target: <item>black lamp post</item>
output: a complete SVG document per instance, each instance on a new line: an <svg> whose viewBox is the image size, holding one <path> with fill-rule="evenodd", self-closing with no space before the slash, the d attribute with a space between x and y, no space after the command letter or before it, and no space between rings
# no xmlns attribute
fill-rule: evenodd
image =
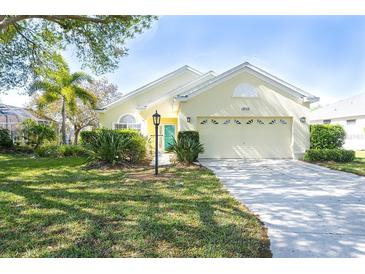
<svg viewBox="0 0 365 274"><path fill-rule="evenodd" d="M158 114L157 109L155 113L155 114L152 115L153 119L153 122L155 126L155 175L159 174L158 173L158 127L160 123L161 116L162 115Z"/></svg>

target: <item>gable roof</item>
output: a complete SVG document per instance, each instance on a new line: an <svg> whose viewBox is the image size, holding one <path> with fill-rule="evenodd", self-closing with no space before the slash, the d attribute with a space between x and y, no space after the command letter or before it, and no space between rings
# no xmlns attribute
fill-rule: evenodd
<svg viewBox="0 0 365 274"><path fill-rule="evenodd" d="M360 116L365 115L365 93L364 93L345 99L341 100L337 102L310 112L310 120L321 120L346 117Z"/></svg>
<svg viewBox="0 0 365 274"><path fill-rule="evenodd" d="M102 112L112 107L133 97L144 92L149 88L155 85L156 85L160 84L177 76L187 71L190 71L194 73L199 76L203 76L203 73L189 66L185 65L181 67L145 85L128 93L121 97L117 100L97 110L101 112Z"/></svg>
<svg viewBox="0 0 365 274"><path fill-rule="evenodd" d="M241 64L201 84L196 86L187 93L176 97L178 99L184 101L189 99L224 81L229 79L236 75L241 71L245 71L261 79L262 80L280 88L295 96L304 100L305 101L313 103L318 101L320 97L317 97L276 77L261 69L247 62Z"/></svg>
<svg viewBox="0 0 365 274"><path fill-rule="evenodd" d="M163 96L160 97L155 100L148 102L147 102L142 105L136 107L139 109L146 109L155 105L169 98L173 97L177 95L182 96L180 95L184 94L190 90L190 89L199 84L215 77L216 77L216 73L212 71L209 71L198 78L182 86L172 90L168 92Z"/></svg>

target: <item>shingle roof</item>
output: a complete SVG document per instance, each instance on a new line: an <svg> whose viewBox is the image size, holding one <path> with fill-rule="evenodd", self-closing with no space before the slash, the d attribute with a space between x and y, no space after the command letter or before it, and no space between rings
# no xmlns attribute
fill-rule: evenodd
<svg viewBox="0 0 365 274"><path fill-rule="evenodd" d="M310 115L310 120L314 121L315 120L320 120L337 118L348 117L358 116L365 115L365 93L364 93L342 100L319 109L313 111Z"/></svg>

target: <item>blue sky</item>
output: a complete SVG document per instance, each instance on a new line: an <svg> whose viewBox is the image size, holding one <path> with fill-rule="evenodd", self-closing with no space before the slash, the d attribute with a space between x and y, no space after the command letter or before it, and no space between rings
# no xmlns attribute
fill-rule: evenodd
<svg viewBox="0 0 365 274"><path fill-rule="evenodd" d="M110 81L118 85L120 91L126 93L183 65L187 64L203 72L211 70L221 73L242 62L247 61L323 99L323 104L363 92L365 92L365 17L345 16L189 16L161 16L152 28L128 43L129 55L120 61L119 69L113 73L105 75ZM16 96L1 97L3 102L16 105L20 105L28 98ZM65 55L73 70L79 70L80 66L70 50Z"/></svg>

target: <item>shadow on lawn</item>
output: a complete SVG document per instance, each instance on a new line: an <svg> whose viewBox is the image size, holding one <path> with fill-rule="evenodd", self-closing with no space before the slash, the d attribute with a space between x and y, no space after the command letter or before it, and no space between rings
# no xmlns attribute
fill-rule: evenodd
<svg viewBox="0 0 365 274"><path fill-rule="evenodd" d="M240 209L240 205L230 198L217 196L222 191L214 179L211 184L203 183L196 176L186 179L185 186L180 189L171 188L171 182L127 181L123 173L96 176L94 172L83 171L79 173L62 171L60 174L35 176L31 181L22 182L0 179L0 191L19 198L18 202L7 200L1 201L0 211L2 218L0 225L0 256L23 257L270 257L269 244L264 230L259 227L259 221L249 213Z"/></svg>

